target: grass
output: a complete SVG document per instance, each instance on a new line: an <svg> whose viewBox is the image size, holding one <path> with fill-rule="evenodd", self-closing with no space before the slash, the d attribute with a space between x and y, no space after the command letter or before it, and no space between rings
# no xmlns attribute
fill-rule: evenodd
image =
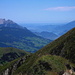
<svg viewBox="0 0 75 75"><path fill-rule="evenodd" d="M0 65L0 72L1 72L5 70L11 66L19 60L21 58L18 58L14 60L3 65Z"/></svg>
<svg viewBox="0 0 75 75"><path fill-rule="evenodd" d="M4 64L13 60L19 57L24 55L28 55L29 53L19 49L10 47L6 47L4 48L0 48L0 64Z"/></svg>
<svg viewBox="0 0 75 75"><path fill-rule="evenodd" d="M75 39L74 41L75 37L75 28L74 28L71 30L70 31L59 38L47 45L46 46L35 53L29 58L28 58L24 64L16 70L15 74L18 74L19 72L24 73L28 72L29 69L29 72L35 63L36 65L36 63L39 59L43 59L41 60L45 59L45 62L46 60L49 64L49 61L52 65L53 71L57 72L61 70L65 70L64 61L66 63L70 63L70 62L74 63L75 59L74 60L75 56L75 50L74 52L75 48ZM51 56L47 57L49 56L46 57L47 56L45 55L56 55L52 57L50 59L49 57ZM68 61L65 59L63 59L65 58L69 59L68 60ZM44 57L41 56L45 56L45 57ZM58 58L56 57L59 56ZM43 57L42 58L41 58L39 57ZM59 60L59 64L58 62ZM65 57L63 58L62 57L63 57ZM60 67L61 66L63 67Z"/></svg>
<svg viewBox="0 0 75 75"><path fill-rule="evenodd" d="M74 66L74 65L64 58L59 56L53 55L45 55L43 56L42 56L36 60L32 62L31 63L29 66L30 61L29 60L27 64L25 61L25 64L24 64L16 70L15 75L19 73L19 72L23 73L27 72L25 73L30 73L34 75L41 75L46 74L44 75L49 75L49 73L54 74L55 72L55 75L58 75L56 74L62 71L65 71L66 70L66 66L64 65L69 64L72 66ZM45 65L49 64L51 69L53 70L46 70L45 66L43 65L43 66L38 64L40 64L41 61L43 63L44 62L48 63L46 64ZM36 71L37 68L37 73ZM40 61L40 62L39 63L39 61ZM26 65L27 65L27 66L26 67ZM42 73L41 74L41 72L42 72Z"/></svg>
<svg viewBox="0 0 75 75"><path fill-rule="evenodd" d="M68 32L64 35L60 37L54 41L44 47L38 51L37 50L37 54L43 55L48 54L56 55L64 57L68 59L72 62L75 63L75 58L74 60L75 56L75 28L74 28Z"/></svg>

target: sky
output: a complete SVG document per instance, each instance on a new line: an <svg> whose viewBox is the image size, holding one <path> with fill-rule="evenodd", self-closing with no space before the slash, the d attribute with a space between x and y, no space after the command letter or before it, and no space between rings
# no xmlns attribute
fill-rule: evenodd
<svg viewBox="0 0 75 75"><path fill-rule="evenodd" d="M17 23L65 23L75 20L75 0L0 0L0 18L10 19L16 22Z"/></svg>

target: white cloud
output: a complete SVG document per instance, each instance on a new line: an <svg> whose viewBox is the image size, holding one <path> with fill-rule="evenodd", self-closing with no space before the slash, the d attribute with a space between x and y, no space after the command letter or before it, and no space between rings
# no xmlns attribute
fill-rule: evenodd
<svg viewBox="0 0 75 75"><path fill-rule="evenodd" d="M57 11L55 10L60 11L66 11L75 10L75 6L71 7L53 7L45 9L43 10L50 10Z"/></svg>

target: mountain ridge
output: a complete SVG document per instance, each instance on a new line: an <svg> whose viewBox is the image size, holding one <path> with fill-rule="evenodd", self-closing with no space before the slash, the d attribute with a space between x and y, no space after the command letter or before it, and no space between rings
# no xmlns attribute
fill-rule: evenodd
<svg viewBox="0 0 75 75"><path fill-rule="evenodd" d="M5 27L18 28L25 28L21 26L9 19L8 20L4 19L0 19L0 27Z"/></svg>
<svg viewBox="0 0 75 75"><path fill-rule="evenodd" d="M61 36L62 35L69 31L71 29L75 27L75 21L72 21L68 23L61 26L56 27L53 31L54 32ZM56 30L55 31L55 29L56 29Z"/></svg>
<svg viewBox="0 0 75 75"><path fill-rule="evenodd" d="M44 47L43 47L43 49L40 49L42 50L45 51L46 54L46 50L47 50L47 53L52 54L52 55L59 55L64 57L64 55L68 55L61 52L64 52L64 50L66 51L67 49L66 48L65 49L63 47L67 47L69 49L69 52L71 48L74 51L75 47L74 47L74 38L75 38L75 35L74 34L75 34L75 28L72 29L69 31L68 32L54 41ZM66 57L68 59L68 56ZM68 46L65 45L68 45ZM69 57L72 55L72 54ZM61 45L59 46L59 45ZM45 50L45 49L47 49ZM38 51L38 52L40 52ZM59 40L59 41L58 41ZM63 51L62 51L63 50ZM60 53L61 53L61 54ZM74 60L73 60L74 61Z"/></svg>
<svg viewBox="0 0 75 75"><path fill-rule="evenodd" d="M51 42L51 40L45 39L41 37L36 35L26 28L24 27L22 27L16 23L10 20L4 20L3 18L3 21L7 22L3 24L0 24L0 36L1 34L0 39L0 45L1 43L0 47L12 47L20 49L25 50L29 52L36 52L36 51L44 46L50 42Z"/></svg>

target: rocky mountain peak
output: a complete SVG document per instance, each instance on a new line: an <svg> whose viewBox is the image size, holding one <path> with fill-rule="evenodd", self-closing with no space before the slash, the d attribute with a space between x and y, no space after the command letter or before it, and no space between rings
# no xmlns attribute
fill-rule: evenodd
<svg viewBox="0 0 75 75"><path fill-rule="evenodd" d="M4 19L0 19L0 27L6 27L19 28L24 28L22 27L16 23L9 19L8 20Z"/></svg>
<svg viewBox="0 0 75 75"><path fill-rule="evenodd" d="M9 20L4 19L0 19L0 24L10 23L14 23L12 20L8 19Z"/></svg>
<svg viewBox="0 0 75 75"><path fill-rule="evenodd" d="M6 23L12 24L16 23L14 22L13 21L8 19L7 21L6 19Z"/></svg>
<svg viewBox="0 0 75 75"><path fill-rule="evenodd" d="M4 24L6 20L4 19L0 19L0 24Z"/></svg>

